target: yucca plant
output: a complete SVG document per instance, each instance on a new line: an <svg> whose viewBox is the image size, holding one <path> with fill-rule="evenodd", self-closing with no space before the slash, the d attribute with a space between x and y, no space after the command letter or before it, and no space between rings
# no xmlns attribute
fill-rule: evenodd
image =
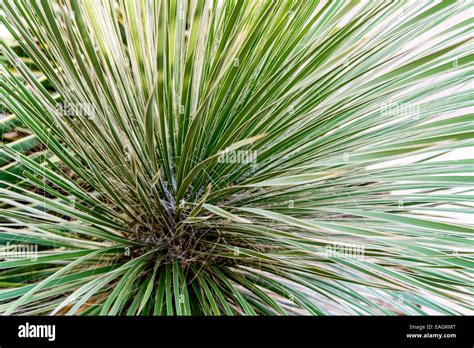
<svg viewBox="0 0 474 348"><path fill-rule="evenodd" d="M3 0L1 18L18 47L4 41L1 90L5 112L23 124L38 142L33 150L2 144L0 181L0 314L160 315L219 315L352 314L363 315L464 314L471 313L472 223L467 217L472 205L472 159L452 160L445 155L472 146L472 57L471 19L466 14L472 4L467 1L331 1L169 0L33 1Z"/></svg>

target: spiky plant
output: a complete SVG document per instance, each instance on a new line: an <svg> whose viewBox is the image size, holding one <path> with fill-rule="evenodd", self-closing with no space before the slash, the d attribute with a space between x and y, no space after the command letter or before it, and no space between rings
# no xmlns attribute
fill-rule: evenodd
<svg viewBox="0 0 474 348"><path fill-rule="evenodd" d="M472 225L466 217L472 205L472 159L448 160L443 155L472 144L472 91L468 87L472 71L469 35L469 1L360 1L221 1L189 0L31 1L3 0L1 19L21 49L2 42L4 57L0 89L6 110L22 122L42 145L29 150L3 144L1 157L0 220L0 314L210 315L311 314L466 314L471 305ZM17 55L24 53L43 75L39 75ZM33 247L21 257L12 253L26 246Z"/></svg>

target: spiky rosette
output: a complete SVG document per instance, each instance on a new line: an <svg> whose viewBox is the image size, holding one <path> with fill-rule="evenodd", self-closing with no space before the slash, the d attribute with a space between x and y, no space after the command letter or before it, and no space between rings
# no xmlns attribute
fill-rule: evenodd
<svg viewBox="0 0 474 348"><path fill-rule="evenodd" d="M306 314L456 314L469 312L471 282L467 273L472 264L472 226L465 217L472 207L472 159L448 160L445 155L472 145L472 91L467 87L472 73L472 56L469 52L469 2L303 1L176 1L172 0L34 1L3 0L1 20L13 37L13 42L2 41L4 60L0 88L8 114L0 123L9 127L19 120L30 135L12 142L4 141L1 154L0 213L0 314L125 314L129 315ZM23 245L36 246L21 256L11 254Z"/></svg>

